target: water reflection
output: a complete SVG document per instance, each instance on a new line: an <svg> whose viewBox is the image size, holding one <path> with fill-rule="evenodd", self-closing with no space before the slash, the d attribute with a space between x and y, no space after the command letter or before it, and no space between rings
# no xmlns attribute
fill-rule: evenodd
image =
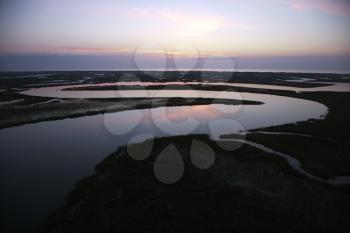
<svg viewBox="0 0 350 233"><path fill-rule="evenodd" d="M299 121L303 121L312 118L319 118L327 112L327 108L323 105L315 102L279 96L261 95L246 93L245 98L250 99L256 99L266 103L262 105L244 105L241 114L235 113L239 106L217 104L197 106L167 107L139 110L134 110L69 119L31 124L0 130L0 154L0 167L2 192L0 200L1 204L1 215L6 217L2 220L10 226L23 227L22 231L26 232L42 220L49 210L61 205L65 196L79 179L92 173L95 165L110 153L116 150L118 146L141 141L146 138L174 135L206 133L216 140L221 134L234 133L246 130ZM21 225L15 224L19 222L23 223ZM231 97L229 92L226 97Z"/></svg>
<svg viewBox="0 0 350 233"><path fill-rule="evenodd" d="M135 91L130 95L131 92L120 91L116 90L96 91L77 91L65 90L63 89L74 88L96 86L160 86L179 85L183 86L190 85L201 85L203 84L211 86L241 87L258 89L281 90L300 92L325 92L329 91L336 92L350 92L350 83L333 83L329 82L325 83L319 82L321 84L328 84L331 86L327 86L308 88L272 85L239 83L226 83L214 82L216 83L202 82L115 82L113 83L87 84L61 86L51 87L35 88L22 92L22 93L27 95L60 98L128 98L145 97L143 98L152 97L163 97L161 96L157 96L157 92L146 90L141 90ZM205 97L200 92L192 90L191 96L196 97ZM213 92L212 95L221 95L221 92ZM236 99L240 99L236 91Z"/></svg>
<svg viewBox="0 0 350 233"><path fill-rule="evenodd" d="M139 110L133 110L55 121L24 125L0 130L0 167L2 191L0 201L2 219L8 227L17 227L17 231L28 232L38 224L50 210L62 205L65 196L79 179L92 173L95 165L110 153L116 150L119 146L134 142L140 141L144 138L188 134L198 134L205 133L216 139L223 133L236 133L241 131L282 124L303 121L313 118L320 118L327 113L327 107L319 103L300 99L262 94L240 93L242 99L260 101L265 103L261 105L229 105L217 104L197 106L167 107ZM225 99L237 99L237 93L231 92L184 91L178 90L171 91L147 91L147 97L159 96L164 97L200 97L213 98L219 95ZM53 95L58 98L65 93L74 93L74 97L95 95L99 98L109 96L114 92L67 92L52 88L33 89L26 93L48 96ZM122 91L122 96L134 97L137 91Z"/></svg>

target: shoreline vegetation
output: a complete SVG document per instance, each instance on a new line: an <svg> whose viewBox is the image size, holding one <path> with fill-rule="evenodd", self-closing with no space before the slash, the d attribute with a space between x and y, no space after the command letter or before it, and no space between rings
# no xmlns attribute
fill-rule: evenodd
<svg viewBox="0 0 350 233"><path fill-rule="evenodd" d="M186 82L183 84L173 84L165 86L163 85L142 86L138 85L129 85L131 86L126 85L120 86L116 85L104 86L92 86L80 87L66 88L61 90L64 91L106 91L110 90L114 91L129 90L161 90L165 89L174 90L189 90L187 89L201 90L207 88L211 89L210 88L213 86L209 85L204 84L206 83L200 84L186 84ZM300 85L300 83L296 84L295 86L292 82L292 85L284 85L282 86L295 87L306 88L319 87L323 87L332 85L333 84L317 83L305 83ZM243 88L241 87L228 87L223 84L224 85L215 86L215 88L222 89L228 89ZM246 88L249 89L254 89L252 88ZM254 88L257 89L259 88Z"/></svg>
<svg viewBox="0 0 350 233"><path fill-rule="evenodd" d="M171 106L203 105L212 104L243 105L259 105L263 102L244 100L234 100L218 99L198 98L194 99L190 98L157 98L147 99L143 98L121 99L61 99L37 97L32 97L26 98L26 96L21 94L17 94L18 98L24 99L20 104L5 106L0 106L0 112L2 116L0 123L0 129L4 128L17 126L45 121L58 120L69 118L75 118L85 116L116 112L137 109L154 108L158 107Z"/></svg>
<svg viewBox="0 0 350 233"><path fill-rule="evenodd" d="M252 232L262 230L266 232L280 232L281 228L285 232L328 232L334 229L344 232L350 230L347 211L350 206L350 189L335 188L306 178L292 170L283 158L264 152L245 144L240 149L233 151L223 150L216 142L211 140L205 135L194 135L155 139L151 155L143 161L135 161L129 155L126 147L120 148L96 166L96 173L89 177L82 179L68 196L66 203L63 207L51 213L38 232L227 232ZM185 167L185 173L180 181L172 185L166 185L156 180L153 173L153 165L155 160L164 148L170 144L175 146L181 154ZM194 139L205 143L214 149L216 159L214 165L205 171L192 166L190 156L191 144Z"/></svg>

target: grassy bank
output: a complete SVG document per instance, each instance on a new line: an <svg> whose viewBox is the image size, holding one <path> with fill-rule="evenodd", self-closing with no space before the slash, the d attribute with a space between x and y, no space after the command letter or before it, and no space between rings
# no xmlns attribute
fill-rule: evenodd
<svg viewBox="0 0 350 233"><path fill-rule="evenodd" d="M195 99L173 98L169 99L165 98L160 98L148 99L142 98L120 99L59 99L38 97L34 97L18 94L12 94L7 97L6 101L17 100L22 100L20 102L4 105L0 105L0 112L1 116L0 123L0 128L2 128L43 121L54 120L106 113L137 109L152 108L166 106L180 106L193 105L220 104L236 105L240 104L247 105L254 105L263 104L262 102L245 100L237 100L215 99L199 98Z"/></svg>

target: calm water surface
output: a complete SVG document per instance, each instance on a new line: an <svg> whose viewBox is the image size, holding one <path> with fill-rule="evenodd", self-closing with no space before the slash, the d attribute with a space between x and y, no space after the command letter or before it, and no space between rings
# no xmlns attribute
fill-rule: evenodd
<svg viewBox="0 0 350 233"><path fill-rule="evenodd" d="M140 135L165 136L206 133L215 139L223 134L234 133L268 126L322 118L328 111L327 107L316 102L293 98L270 95L246 93L221 92L166 90L168 91L150 91L146 93L138 91L122 91L117 93L113 91L113 96L124 97L199 97L229 99L252 100L265 102L261 105L228 105L218 104L194 106L170 107L163 107L140 110L133 110L69 119L31 124L15 127L0 130L0 161L1 185L2 189L0 201L2 220L5 224L5 228L0 232L31 232L44 218L49 212L63 204L65 195L70 191L75 183L83 177L92 174L94 166L119 147L128 143ZM105 96L104 92L90 92L90 95ZM40 90L46 92L47 88L29 90L28 94ZM56 88L58 93L70 93ZM79 95L88 93L79 91Z"/></svg>

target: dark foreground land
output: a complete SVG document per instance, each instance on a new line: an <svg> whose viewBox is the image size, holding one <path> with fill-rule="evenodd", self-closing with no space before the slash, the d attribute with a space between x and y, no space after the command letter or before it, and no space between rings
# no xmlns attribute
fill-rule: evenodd
<svg viewBox="0 0 350 233"><path fill-rule="evenodd" d="M337 188L307 179L292 170L288 165L285 160L272 154L265 153L244 144L239 150L231 152L223 149L205 136L184 136L172 138L163 138L155 140L151 155L144 161L135 161L129 156L126 148L122 148L109 156L96 167L96 174L80 181L74 190L69 194L66 205L49 216L40 232L201 232L334 232L349 232L350 228L349 220L350 194L346 188ZM153 173L154 161L166 146L175 145L182 156L185 166L185 173L180 181L171 185L164 184L156 180ZM190 152L193 140L204 142L215 151L216 160L214 165L206 171L196 168L191 162Z"/></svg>

